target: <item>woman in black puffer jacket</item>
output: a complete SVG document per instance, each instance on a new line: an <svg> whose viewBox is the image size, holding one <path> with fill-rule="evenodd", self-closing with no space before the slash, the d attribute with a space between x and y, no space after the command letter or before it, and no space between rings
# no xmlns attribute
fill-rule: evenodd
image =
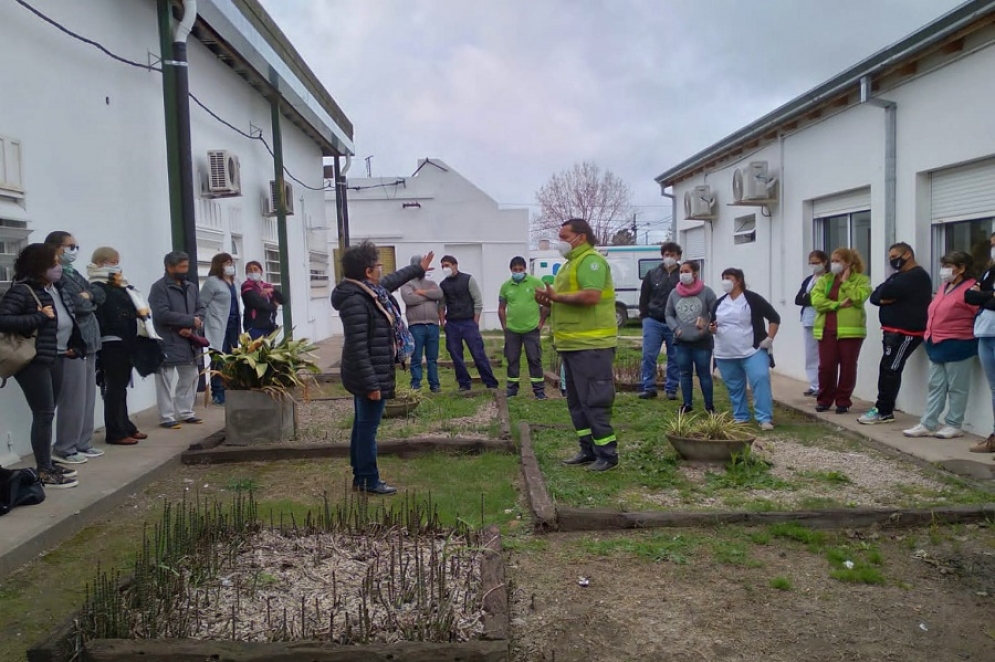
<svg viewBox="0 0 995 662"><path fill-rule="evenodd" d="M61 289L62 267L57 258L56 248L45 244L31 244L21 251L15 262L14 282L0 301L0 331L28 335L37 332L35 358L14 376L22 390L32 413L31 439L32 449L41 480L47 489L76 487L75 472L52 462L52 426L57 402L62 386L63 361L85 356L85 344L75 321L72 298Z"/></svg>
<svg viewBox="0 0 995 662"><path fill-rule="evenodd" d="M381 277L382 268L376 246L367 241L346 250L341 259L344 280L337 285L331 296L332 305L339 312L344 330L344 342L341 366L343 385L354 397L354 419L351 438L350 457L354 475L354 490L384 495L396 493L396 489L380 479L377 464L376 435L386 401L395 395L395 364L398 359L398 345L403 323L399 308L391 293L410 280L423 277L434 256L431 252L418 264L409 266L394 273Z"/></svg>

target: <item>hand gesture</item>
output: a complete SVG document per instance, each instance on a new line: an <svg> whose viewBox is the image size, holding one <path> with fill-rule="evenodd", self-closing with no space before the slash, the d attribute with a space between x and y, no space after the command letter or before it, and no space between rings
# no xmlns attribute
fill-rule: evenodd
<svg viewBox="0 0 995 662"><path fill-rule="evenodd" d="M429 251L421 260L420 265L424 271L428 271L434 258L434 251ZM379 397L375 399L379 399Z"/></svg>
<svg viewBox="0 0 995 662"><path fill-rule="evenodd" d="M846 280L850 277L851 273L851 266L847 265L841 275L841 280Z"/></svg>
<svg viewBox="0 0 995 662"><path fill-rule="evenodd" d="M376 390L369 393L368 398L369 399L373 401L377 401L381 400L381 392L380 390Z"/></svg>
<svg viewBox="0 0 995 662"><path fill-rule="evenodd" d="M179 335L185 338L189 338L192 334L191 330L187 328L183 328L178 331Z"/></svg>
<svg viewBox="0 0 995 662"><path fill-rule="evenodd" d="M414 290L414 294L415 294L419 296L427 297L427 291L422 289L418 289Z"/></svg>
<svg viewBox="0 0 995 662"><path fill-rule="evenodd" d="M203 321L198 317L194 317L194 328L199 329L203 327Z"/></svg>
<svg viewBox="0 0 995 662"><path fill-rule="evenodd" d="M50 319L55 319L56 317L55 310L54 312L53 306L45 306L43 307L39 307L39 311L43 313L47 317Z"/></svg>
<svg viewBox="0 0 995 662"><path fill-rule="evenodd" d="M537 289L535 293L535 298L536 302L543 306L549 306L555 299L556 292L551 285L547 284L544 290Z"/></svg>
<svg viewBox="0 0 995 662"><path fill-rule="evenodd" d="M712 334L716 334L717 332L718 327L716 321L712 321L709 325L708 328L710 333Z"/></svg>

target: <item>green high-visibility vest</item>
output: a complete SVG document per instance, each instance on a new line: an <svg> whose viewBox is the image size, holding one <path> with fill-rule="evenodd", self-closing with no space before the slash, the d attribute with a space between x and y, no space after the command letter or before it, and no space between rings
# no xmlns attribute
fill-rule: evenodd
<svg viewBox="0 0 995 662"><path fill-rule="evenodd" d="M574 250L555 276L554 287L557 293L572 293L583 291L577 273L581 267L595 271L603 269L606 275L600 301L594 306L579 306L553 302L551 306L551 317L555 349L559 351L574 351L617 347L617 329L615 313L615 293L609 265L605 258L591 246L587 244Z"/></svg>

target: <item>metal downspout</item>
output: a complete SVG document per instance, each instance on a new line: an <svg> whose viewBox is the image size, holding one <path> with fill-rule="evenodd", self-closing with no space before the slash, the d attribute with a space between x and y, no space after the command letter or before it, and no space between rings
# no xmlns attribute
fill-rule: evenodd
<svg viewBox="0 0 995 662"><path fill-rule="evenodd" d="M860 79L860 101L885 109L885 194L884 227L885 248L889 247L897 241L896 213L897 201L897 104L893 101L872 97L872 80L870 76L866 76Z"/></svg>
<svg viewBox="0 0 995 662"><path fill-rule="evenodd" d="M184 243L184 235L180 183L177 125L176 86L175 67L166 64L174 61L171 28L170 0L157 0L157 10L162 68L162 78L166 147L168 193L170 214L171 244L173 250L182 250Z"/></svg>
<svg viewBox="0 0 995 662"><path fill-rule="evenodd" d="M173 60L163 63L175 70L176 90L176 111L178 166L180 199L182 213L183 249L189 256L191 268L190 273L190 280L196 285L198 281L197 268L198 261L197 252L194 184L191 129L190 122L188 61L187 54L187 40L197 16L197 0L183 0L183 19L177 24L173 37Z"/></svg>
<svg viewBox="0 0 995 662"><path fill-rule="evenodd" d="M274 179L277 191L276 197L277 207L277 224L281 278L281 290L284 300L282 310L284 338L291 339L293 335L291 284L288 245L286 194L283 153L280 104L279 94L274 90L271 99L271 115L273 142L274 164Z"/></svg>

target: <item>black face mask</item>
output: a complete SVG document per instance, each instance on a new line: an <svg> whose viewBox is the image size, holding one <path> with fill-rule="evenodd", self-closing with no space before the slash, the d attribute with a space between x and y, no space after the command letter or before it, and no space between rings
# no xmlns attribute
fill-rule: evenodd
<svg viewBox="0 0 995 662"><path fill-rule="evenodd" d="M189 272L174 272L172 275L175 280L182 281L186 281L189 276Z"/></svg>
<svg viewBox="0 0 995 662"><path fill-rule="evenodd" d="M889 261L891 267L897 271L901 270L907 263L908 259L904 257L896 257Z"/></svg>

